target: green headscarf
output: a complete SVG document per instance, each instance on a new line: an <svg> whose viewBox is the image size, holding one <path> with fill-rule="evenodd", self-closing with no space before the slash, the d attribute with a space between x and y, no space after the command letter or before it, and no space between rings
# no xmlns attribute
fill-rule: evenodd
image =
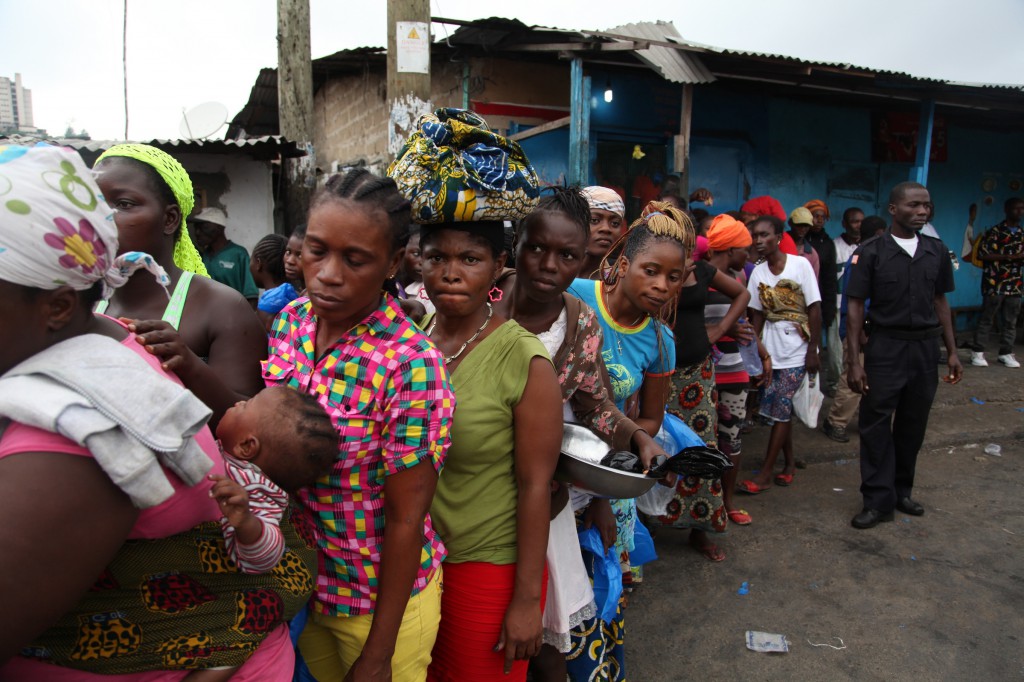
<svg viewBox="0 0 1024 682"><path fill-rule="evenodd" d="M194 206L194 192L191 180L187 172L177 160L165 152L149 145L139 144L120 144L109 149L98 157L95 166L108 157L126 157L145 163L155 170L171 190L181 211L181 222L174 249L173 258L174 263L183 270L203 276L209 276L201 257L190 238L186 224L186 219L191 213Z"/></svg>

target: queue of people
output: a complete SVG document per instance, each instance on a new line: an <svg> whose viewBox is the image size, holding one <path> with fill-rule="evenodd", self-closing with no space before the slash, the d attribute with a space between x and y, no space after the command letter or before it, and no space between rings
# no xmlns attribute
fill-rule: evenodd
<svg viewBox="0 0 1024 682"><path fill-rule="evenodd" d="M939 337L946 341L950 382L961 379L945 295L953 286L942 242L918 235L930 203L926 188L903 182L889 198L892 225L848 210L835 243L823 231L829 208L815 200L787 215L771 196L699 221L675 202L651 200L627 227L623 197L610 187L552 188L529 201L511 190L499 216L478 217L463 198L422 224L419 192L437 178L378 177L362 169L333 176L314 195L302 230L261 240L244 269L265 292L257 300L207 276L214 260L200 257L186 228L194 197L189 176L174 158L146 145L117 145L88 170L74 152L51 147L0 147L0 175L11 187L0 227L0 302L8 314L0 354L0 510L23 521L0 529L0 591L10 616L0 626L0 678L84 682L115 674L133 682L249 680L526 680L623 680L629 593L641 588L650 530L684 529L694 550L711 562L726 560L725 528L756 522L735 496L794 484L793 398L805 376L830 366L838 396L859 396L864 508L852 521L860 529L924 508L911 497L914 466L934 388ZM720 479L666 476L654 513L639 513L636 499L610 500L553 480L564 423L582 423L614 449L633 451L647 470L667 454L657 438L668 418L729 457L735 466ZM754 416L772 425L760 473L738 482L743 431ZM67 402L65 412L3 398L28 386ZM598 604L597 565L611 559L621 598ZM223 220L206 208L203 245L223 255ZM842 437L854 411L837 401L823 428ZM599 546L581 546L578 530L597 529ZM509 174L533 172L513 157Z"/></svg>

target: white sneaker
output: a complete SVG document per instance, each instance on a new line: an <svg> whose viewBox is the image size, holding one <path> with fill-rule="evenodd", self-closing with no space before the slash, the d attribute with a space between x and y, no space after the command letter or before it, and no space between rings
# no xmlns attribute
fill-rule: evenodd
<svg viewBox="0 0 1024 682"><path fill-rule="evenodd" d="M983 352L973 351L971 357L971 366L987 367L989 363L987 361L984 356Z"/></svg>
<svg viewBox="0 0 1024 682"><path fill-rule="evenodd" d="M1002 364L1009 368L1018 368L1021 366L1013 354L1004 354L998 356L998 361Z"/></svg>

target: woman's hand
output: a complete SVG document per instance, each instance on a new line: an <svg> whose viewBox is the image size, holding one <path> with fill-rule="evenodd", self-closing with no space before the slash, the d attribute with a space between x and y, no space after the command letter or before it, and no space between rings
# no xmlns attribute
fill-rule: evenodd
<svg viewBox="0 0 1024 682"><path fill-rule="evenodd" d="M761 375L755 379L755 386L760 387L765 387L770 383L772 372L772 359L770 355L761 356L763 370Z"/></svg>
<svg viewBox="0 0 1024 682"><path fill-rule="evenodd" d="M532 658L540 651L543 633L540 604L537 600L523 599L513 596L505 615L499 640L494 651L505 651L504 673L509 675L514 661Z"/></svg>
<svg viewBox="0 0 1024 682"><path fill-rule="evenodd" d="M668 453L649 436L646 432L638 431L637 434L642 433L647 437L640 440L638 448L638 455L644 468L644 473L646 473L652 468L661 464L670 457Z"/></svg>
<svg viewBox="0 0 1024 682"><path fill-rule="evenodd" d="M392 675L391 662L390 658L368 657L360 655L353 664L344 678L344 682L390 682Z"/></svg>
<svg viewBox="0 0 1024 682"><path fill-rule="evenodd" d="M136 335L136 340L150 353L158 357L164 369L179 374L186 373L193 367L193 363L201 362L192 350L187 346L177 330L170 324L162 320L134 320L123 318L120 320L127 325L130 332Z"/></svg>
<svg viewBox="0 0 1024 682"><path fill-rule="evenodd" d="M813 346L809 346L805 356L805 367L807 372L811 374L817 374L820 368L820 361L817 347Z"/></svg>
<svg viewBox="0 0 1024 682"><path fill-rule="evenodd" d="M567 486L555 481L551 481L551 499L550 503L551 507L550 515L550 519L554 520L570 501L570 494Z"/></svg>
<svg viewBox="0 0 1024 682"><path fill-rule="evenodd" d="M600 534L606 551L615 544L617 531L615 516L607 499L599 498L594 498L583 514L583 524L585 528L596 527Z"/></svg>
<svg viewBox="0 0 1024 682"><path fill-rule="evenodd" d="M727 334L741 344L746 345L754 341L755 333L753 326L746 320L741 321L737 320L728 331Z"/></svg>

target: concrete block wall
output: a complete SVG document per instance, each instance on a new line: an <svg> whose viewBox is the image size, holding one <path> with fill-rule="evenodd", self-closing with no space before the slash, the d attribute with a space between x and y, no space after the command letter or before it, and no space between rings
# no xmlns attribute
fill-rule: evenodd
<svg viewBox="0 0 1024 682"><path fill-rule="evenodd" d="M388 115L386 95L386 75L383 69L373 69L360 74L340 75L331 78L314 94L314 142L317 166L326 178L331 172L332 161L344 166L364 165L377 174L382 174L391 160L387 153ZM498 60L473 59L470 65L470 98L475 101L502 102L530 105L569 106L569 67ZM431 101L435 107L461 107L463 100L463 63L436 60L433 64ZM507 132L510 120L503 116L486 116L489 125L503 133ZM518 118L517 123L531 125L545 122L540 119Z"/></svg>
<svg viewBox="0 0 1024 682"><path fill-rule="evenodd" d="M331 78L314 96L314 141L318 167L326 174L330 174L332 162L336 161L344 165L368 164L373 171L382 164L386 166L387 130L387 115L385 74L381 71Z"/></svg>

